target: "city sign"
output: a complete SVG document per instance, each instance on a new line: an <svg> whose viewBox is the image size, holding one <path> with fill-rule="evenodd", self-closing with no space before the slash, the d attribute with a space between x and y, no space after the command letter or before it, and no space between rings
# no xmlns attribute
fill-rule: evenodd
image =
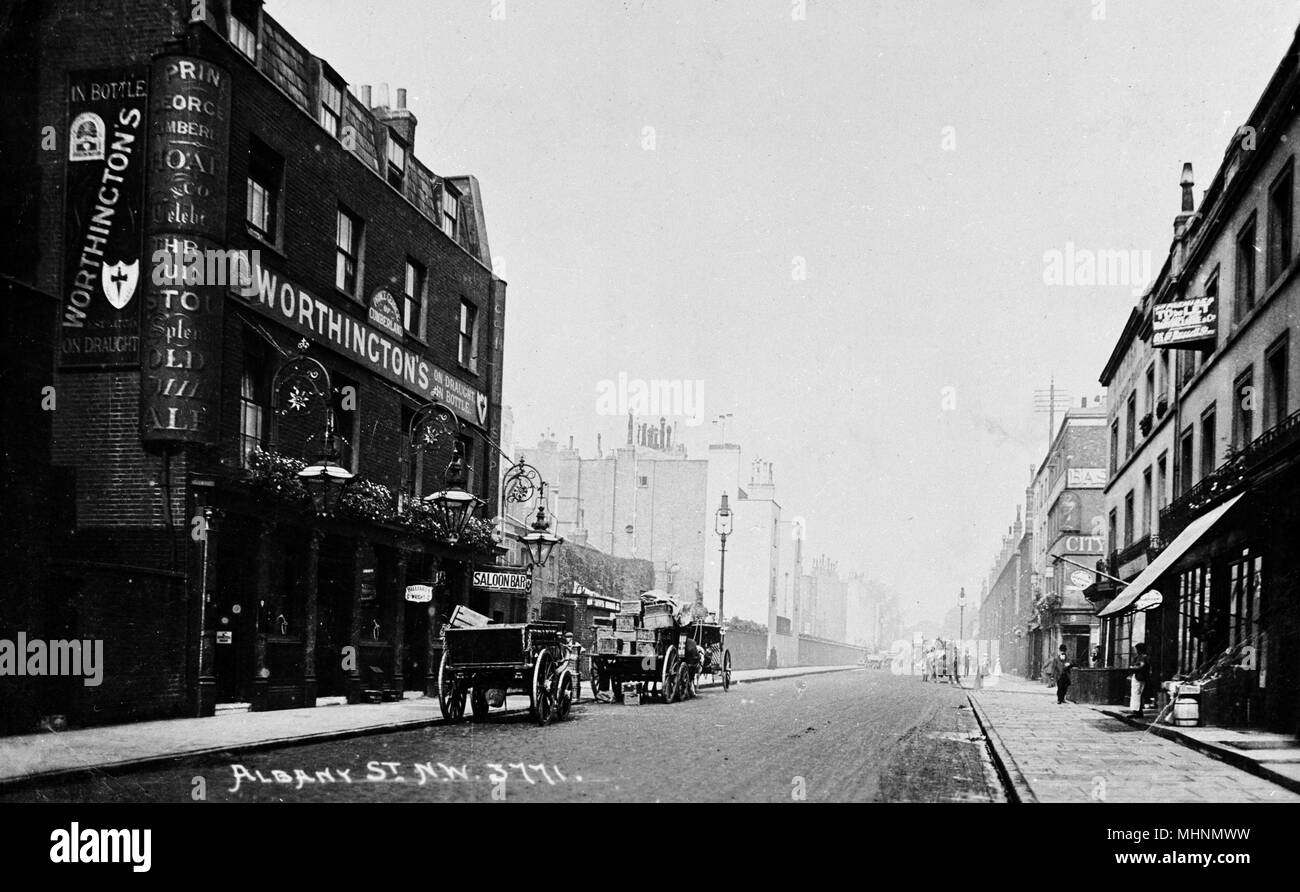
<svg viewBox="0 0 1300 892"><path fill-rule="evenodd" d="M1071 535L1063 538L1064 551L1068 553L1085 554L1104 554L1105 550L1103 536L1087 536Z"/></svg>
<svg viewBox="0 0 1300 892"><path fill-rule="evenodd" d="M1156 304L1153 308L1153 332L1152 343L1154 347L1183 349L1215 345L1217 338L1217 296L1204 296L1185 300Z"/></svg>

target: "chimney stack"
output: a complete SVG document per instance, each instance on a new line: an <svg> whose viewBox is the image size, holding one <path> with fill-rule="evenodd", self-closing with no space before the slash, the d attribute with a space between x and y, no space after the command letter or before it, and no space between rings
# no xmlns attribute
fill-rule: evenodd
<svg viewBox="0 0 1300 892"><path fill-rule="evenodd" d="M406 109L406 100L407 92L405 88L399 88L397 91L397 109Z"/></svg>
<svg viewBox="0 0 1300 892"><path fill-rule="evenodd" d="M360 98L364 106L368 109L371 107L372 90L369 84L360 86Z"/></svg>
<svg viewBox="0 0 1300 892"><path fill-rule="evenodd" d="M1186 258L1186 241L1190 231L1191 222L1195 219L1193 190L1194 182L1192 164L1188 162L1183 165L1180 181L1182 195L1180 212L1176 217L1174 223L1174 242L1170 267L1171 275L1176 277L1182 272Z"/></svg>

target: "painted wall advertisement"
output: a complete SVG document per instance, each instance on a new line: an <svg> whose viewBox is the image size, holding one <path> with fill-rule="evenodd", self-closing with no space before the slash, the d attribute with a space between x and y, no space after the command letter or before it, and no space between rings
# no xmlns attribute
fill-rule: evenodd
<svg viewBox="0 0 1300 892"><path fill-rule="evenodd" d="M1153 328L1152 343L1154 347L1173 348L1187 348L1213 345L1217 339L1217 298L1211 295L1186 300L1174 301L1153 305Z"/></svg>
<svg viewBox="0 0 1300 892"><path fill-rule="evenodd" d="M167 55L154 61L150 123L152 135L147 183L148 257L174 258L165 263L171 274L159 275L153 267L145 288L143 334L139 358L142 365L142 437L146 443L214 444L217 438L223 305L227 282L222 266L204 261L224 253L230 93L229 73L202 59Z"/></svg>
<svg viewBox="0 0 1300 892"><path fill-rule="evenodd" d="M65 258L60 325L60 368L133 367L140 359L140 292L142 284L143 196L149 87L147 67L69 73L67 88L68 106L65 225Z"/></svg>

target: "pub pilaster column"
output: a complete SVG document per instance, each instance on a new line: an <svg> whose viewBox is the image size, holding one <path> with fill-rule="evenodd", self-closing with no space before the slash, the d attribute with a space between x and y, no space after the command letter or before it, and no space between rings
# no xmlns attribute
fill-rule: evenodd
<svg viewBox="0 0 1300 892"><path fill-rule="evenodd" d="M353 541L352 577L350 611L351 616L348 644L352 649L351 668L347 670L346 685L347 703L353 704L362 702L362 669L363 659L360 646L361 640L361 593L363 581L365 539L359 537Z"/></svg>
<svg viewBox="0 0 1300 892"><path fill-rule="evenodd" d="M270 670L267 664L267 652L266 631L262 628L265 606L270 598L270 563L274 529L270 524L263 522L258 524L258 531L255 561L255 583L254 602L251 606L252 614L252 633L254 637L254 671L252 711L260 711L270 708L269 695Z"/></svg>
<svg viewBox="0 0 1300 892"><path fill-rule="evenodd" d="M318 685L316 670L317 622L319 559L323 533L314 529L309 532L309 542L302 581L303 627L303 706L315 707Z"/></svg>
<svg viewBox="0 0 1300 892"><path fill-rule="evenodd" d="M194 708L196 716L214 716L217 697L216 679L214 667L215 631L211 626L209 604L213 601L218 581L217 570L217 540L215 512L200 499L196 505L196 514L205 519L205 536L196 545L195 600L198 606L192 621L196 627L197 648L193 656L197 669Z"/></svg>
<svg viewBox="0 0 1300 892"><path fill-rule="evenodd" d="M390 598L394 614L392 620L392 675L399 698L404 687L405 590L407 583L408 552L403 548L397 548L395 552L396 558L393 575L394 590Z"/></svg>

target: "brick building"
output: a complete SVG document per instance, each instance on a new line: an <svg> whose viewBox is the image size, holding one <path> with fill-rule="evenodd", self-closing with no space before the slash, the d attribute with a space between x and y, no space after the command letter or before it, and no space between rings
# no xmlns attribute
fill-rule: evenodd
<svg viewBox="0 0 1300 892"><path fill-rule="evenodd" d="M427 687L436 671L439 622L456 602L521 620L519 599L472 589L470 569L501 552L481 519L454 545L433 526L415 498L436 490L457 447L470 470L466 488L496 506L505 283L493 274L481 196L473 176L438 176L416 158L417 122L399 89L395 99L352 84L278 25L257 0L16 2L5 11L0 67L7 118L0 192L18 198L19 214L3 217L1 275L57 302L58 321L47 333L58 410L50 413L49 470L32 472L52 528L47 573L25 616L3 615L12 628L106 640L104 682L51 700L33 687L9 690L28 724L56 712L83 723L212 712L218 701L247 702L255 709L314 704L317 695L362 699L364 691ZM329 418L344 442L338 461L356 476L332 517L313 512L293 471L321 454ZM412 419L434 400L456 421L430 427L435 443L410 453ZM300 346L330 379L285 375ZM433 582L433 603L408 603L407 584ZM174 279L176 257L217 259Z"/></svg>

